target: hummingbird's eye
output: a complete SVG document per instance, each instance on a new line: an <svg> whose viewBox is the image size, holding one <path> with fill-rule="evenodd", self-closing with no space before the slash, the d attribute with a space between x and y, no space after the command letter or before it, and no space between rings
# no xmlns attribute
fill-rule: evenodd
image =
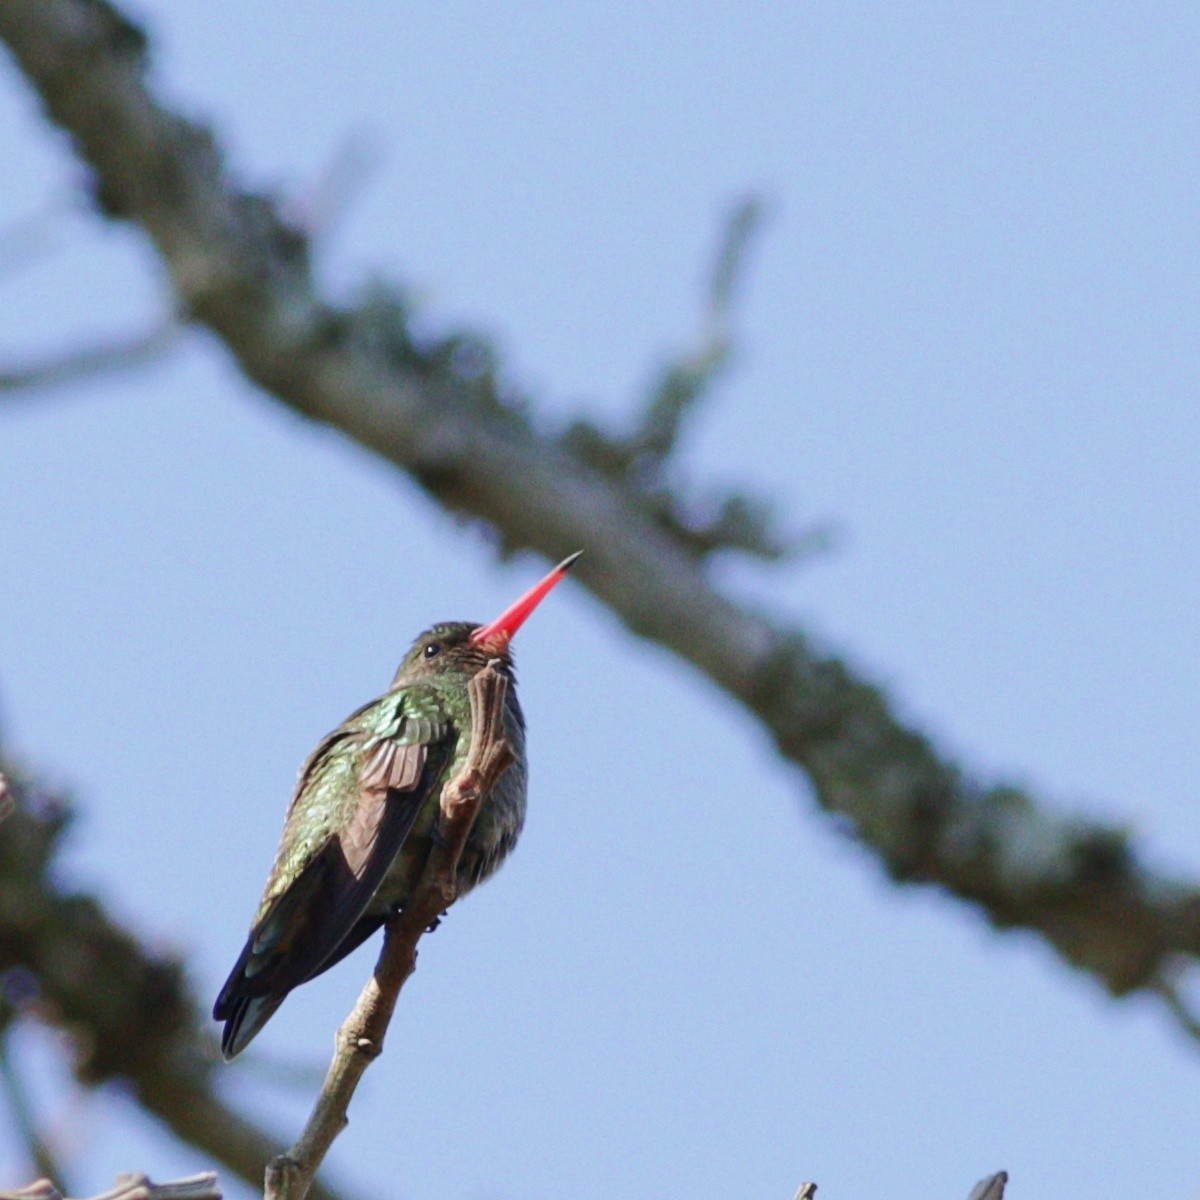
<svg viewBox="0 0 1200 1200"><path fill-rule="evenodd" d="M440 643L432 642L425 647L423 656L427 659L431 659L437 656L442 650Z"/></svg>

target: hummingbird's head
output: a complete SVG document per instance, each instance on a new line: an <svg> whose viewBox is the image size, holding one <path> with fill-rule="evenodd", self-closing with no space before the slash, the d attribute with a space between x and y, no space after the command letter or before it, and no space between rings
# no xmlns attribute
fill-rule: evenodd
<svg viewBox="0 0 1200 1200"><path fill-rule="evenodd" d="M447 622L436 625L418 636L400 664L393 682L394 687L439 675L456 674L470 678L484 668L490 660L497 659L505 666L511 666L510 643L516 632L545 596L568 572L582 552L576 552L561 563L490 623L483 625L467 622Z"/></svg>
<svg viewBox="0 0 1200 1200"><path fill-rule="evenodd" d="M432 677L458 674L469 678L483 668L491 658L500 657L503 662L510 662L507 655L488 654L470 643L470 636L478 626L474 623L457 621L440 623L425 631L417 637L399 666L392 686L396 687Z"/></svg>

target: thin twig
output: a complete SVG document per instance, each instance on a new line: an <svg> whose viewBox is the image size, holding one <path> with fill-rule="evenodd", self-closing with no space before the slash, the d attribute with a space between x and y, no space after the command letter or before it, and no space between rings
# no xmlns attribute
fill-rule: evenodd
<svg viewBox="0 0 1200 1200"><path fill-rule="evenodd" d="M205 1172L156 1185L143 1173L129 1173L118 1175L112 1188L95 1196L91 1200L223 1200L215 1172ZM11 1191L0 1191L0 1200L63 1200L63 1194L47 1179L41 1179L23 1188Z"/></svg>
<svg viewBox="0 0 1200 1200"><path fill-rule="evenodd" d="M29 1159L35 1170L65 1193L68 1189L65 1176L51 1148L42 1135L28 1095L12 1060L11 1049L11 1023L6 1026L0 1039L0 1077L7 1095L9 1106Z"/></svg>
<svg viewBox="0 0 1200 1200"><path fill-rule="evenodd" d="M146 331L76 350L33 364L0 370L0 394L54 387L76 382L103 374L139 366L160 357L176 343L180 334L180 323L174 317Z"/></svg>
<svg viewBox="0 0 1200 1200"><path fill-rule="evenodd" d="M806 1182L801 1184L795 1195L794 1200L813 1200L817 1191L817 1185L813 1182Z"/></svg>
<svg viewBox="0 0 1200 1200"><path fill-rule="evenodd" d="M718 242L700 334L695 345L668 364L650 398L641 428L632 438L632 448L639 457L659 464L674 449L682 423L728 364L733 351L732 310L738 288L743 278L748 251L763 222L765 206L761 198L752 194L738 202L729 213Z"/></svg>
<svg viewBox="0 0 1200 1200"><path fill-rule="evenodd" d="M284 217L305 233L315 245L330 239L337 223L344 218L352 205L362 194L378 168L381 158L378 142L365 131L359 130L347 134L336 144L332 155L316 178L285 201L283 207Z"/></svg>
<svg viewBox="0 0 1200 1200"><path fill-rule="evenodd" d="M367 1066L378 1057L402 986L415 969L418 940L456 898L458 861L484 798L513 760L513 752L504 735L503 717L508 680L489 663L469 683L472 719L471 743L463 769L442 789L440 837L432 849L414 895L385 929L384 943L373 974L337 1035L335 1054L308 1123L292 1150L270 1162L266 1174L266 1200L302 1200L332 1143L348 1123L348 1106Z"/></svg>
<svg viewBox="0 0 1200 1200"><path fill-rule="evenodd" d="M780 530L771 500L739 489L722 488L694 494L671 469L683 428L735 357L734 305L744 274L749 249L763 222L765 206L761 198L752 194L739 201L726 216L717 243L699 329L691 345L671 356L658 371L635 428L628 434L614 435L587 418L575 419L563 435L562 444L587 464L636 494L649 516L698 562L721 552L732 552L770 561L808 559L829 549L835 535L829 521L808 530Z"/></svg>
<svg viewBox="0 0 1200 1200"><path fill-rule="evenodd" d="M1193 1040L1200 1042L1200 1018L1188 1005L1183 997L1180 978L1181 971L1176 969L1164 969L1153 983L1150 990L1157 994L1174 1017L1182 1031Z"/></svg>

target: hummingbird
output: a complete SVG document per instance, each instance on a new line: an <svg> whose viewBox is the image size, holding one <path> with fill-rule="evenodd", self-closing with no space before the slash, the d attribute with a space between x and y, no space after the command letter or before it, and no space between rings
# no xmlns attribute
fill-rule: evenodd
<svg viewBox="0 0 1200 1200"><path fill-rule="evenodd" d="M227 1061L242 1052L293 989L319 975L353 951L402 908L419 881L428 853L438 836L441 788L463 768L470 746L472 718L468 682L493 660L508 682L503 727L515 759L484 798L457 867L457 892L460 897L490 876L514 847L525 821L527 776L524 718L516 696L510 641L522 624L580 556L572 554L487 625L461 621L436 624L415 638L387 691L357 710L320 742L302 766L271 872L245 946L214 1005L214 1020L223 1021L222 1052Z"/></svg>

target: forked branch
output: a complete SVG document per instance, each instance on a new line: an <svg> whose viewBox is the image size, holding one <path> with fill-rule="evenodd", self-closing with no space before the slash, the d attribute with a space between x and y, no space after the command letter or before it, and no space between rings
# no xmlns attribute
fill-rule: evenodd
<svg viewBox="0 0 1200 1200"><path fill-rule="evenodd" d="M472 722L471 742L464 768L443 788L438 841L433 846L414 895L401 912L386 925L383 945L373 974L349 1016L338 1031L334 1055L319 1096L304 1131L292 1149L267 1165L265 1200L303 1200L331 1144L348 1123L348 1107L366 1067L380 1054L401 988L415 969L418 941L456 899L458 862L484 799L515 757L505 737L503 721L508 679L490 663L469 682Z"/></svg>

